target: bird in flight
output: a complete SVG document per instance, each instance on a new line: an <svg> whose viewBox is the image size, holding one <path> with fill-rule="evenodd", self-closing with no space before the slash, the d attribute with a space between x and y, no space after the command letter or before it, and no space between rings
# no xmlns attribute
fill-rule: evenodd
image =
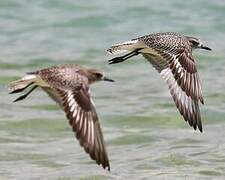
<svg viewBox="0 0 225 180"><path fill-rule="evenodd" d="M192 54L192 49L199 49L212 50L208 47L203 45L201 41L197 38L193 37L180 35L176 33L172 32L167 32L163 33L157 33L148 35L133 39L129 41L113 45L107 51L112 54L116 54L127 53L127 54L109 60L109 64L113 64L120 63L136 55L141 54L149 61L158 72L168 85L171 94L176 106L186 122L196 130L198 126L198 128L202 133L202 127L200 111L199 106L199 102L204 103L199 75L197 71L196 64Z"/></svg>
<svg viewBox="0 0 225 180"><path fill-rule="evenodd" d="M108 78L104 76L103 72L95 69L87 69L82 67L78 65L60 65L28 73L22 78L9 84L10 93L19 93L32 86L30 90L16 99L14 102L22 100L26 98L32 91L38 87L40 87L55 101L59 104L64 111L74 132L76 137L81 145L84 149L90 156L99 165L101 164L104 169L106 168L110 171L110 166L106 148L98 116L96 111L95 106L92 100L89 88L90 85L98 81L108 81L113 82L113 80Z"/></svg>

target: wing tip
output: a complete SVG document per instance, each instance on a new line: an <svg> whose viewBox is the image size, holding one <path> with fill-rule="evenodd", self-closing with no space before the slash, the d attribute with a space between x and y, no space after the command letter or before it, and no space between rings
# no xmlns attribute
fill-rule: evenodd
<svg viewBox="0 0 225 180"><path fill-rule="evenodd" d="M110 173L110 165L108 161L105 165L105 163L100 163L104 169L108 170Z"/></svg>
<svg viewBox="0 0 225 180"><path fill-rule="evenodd" d="M198 130L202 133L203 133L202 122L201 124L201 119L199 119L198 118L197 123L194 121L193 120L194 119L189 120L191 119L186 119L188 120L184 120L188 122L191 127L193 127L193 128L196 132ZM192 123L194 122L195 122L196 123Z"/></svg>
<svg viewBox="0 0 225 180"><path fill-rule="evenodd" d="M203 130L201 122L199 125L198 123L198 128L201 133L203 133Z"/></svg>
<svg viewBox="0 0 225 180"><path fill-rule="evenodd" d="M203 129L202 126L198 126L200 125L196 126L193 126L193 128L196 132L198 130L202 133L203 133Z"/></svg>

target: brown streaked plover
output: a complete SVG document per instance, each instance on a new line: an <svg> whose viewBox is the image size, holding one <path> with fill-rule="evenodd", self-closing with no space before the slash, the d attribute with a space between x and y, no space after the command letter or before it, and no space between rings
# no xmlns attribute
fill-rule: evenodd
<svg viewBox="0 0 225 180"><path fill-rule="evenodd" d="M106 78L102 72L98 70L94 69L87 69L82 67L78 65L61 65L52 67L28 73L22 78L9 84L10 93L18 93L24 90L30 86L33 86L27 93L21 96L14 101L24 100L35 88L40 87L54 100L63 108L75 134L81 145L90 156L94 160L104 168L108 168L110 171L110 166L101 128L96 110L90 94L89 85L95 82L103 80L104 81L109 81L113 82L113 80Z"/></svg>
<svg viewBox="0 0 225 180"><path fill-rule="evenodd" d="M200 113L199 106L199 101L204 104L201 87L201 84L199 76L197 72L196 63L192 55L192 49L196 49L198 48L202 49L211 50L210 48L203 45L200 40L194 37L184 36L171 32L166 32L164 33L160 33L152 34L133 39L129 41L122 43L114 45L110 48L107 51L113 54L119 54L125 52L130 52L122 56L113 58L114 59L109 60L109 64L113 64L122 62L136 55L141 54L147 59L160 74L162 78L166 81L170 90L172 97L179 111L185 120L196 130L197 126L202 133L202 126Z"/></svg>

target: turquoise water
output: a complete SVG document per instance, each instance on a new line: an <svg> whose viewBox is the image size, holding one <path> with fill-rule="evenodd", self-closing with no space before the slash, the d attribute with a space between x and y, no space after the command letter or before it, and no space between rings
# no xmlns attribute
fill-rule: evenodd
<svg viewBox="0 0 225 180"><path fill-rule="evenodd" d="M157 179L161 180L188 179L225 179L225 79L225 2L221 0L208 1L204 0L176 1L150 0L109 1L47 0L32 1L24 0L0 0L0 7L0 117L0 179L94 179L98 180L109 179L122 180L127 178L134 179ZM5 84L22 76L25 72L62 63L75 63L105 70L106 74L117 81L113 84L104 82L96 84L92 87L92 93L102 125L111 164L111 173L97 166L79 146L72 133L63 112L41 91L36 91L23 102L11 103L16 96L9 96ZM110 45L143 35L163 31L172 31L198 37L214 51L208 52L199 50L194 52L203 84L205 103L201 108L204 133L196 132L186 124L177 111L172 101L166 86L154 69L140 56L119 65L109 66L106 61L111 58L105 51Z"/></svg>

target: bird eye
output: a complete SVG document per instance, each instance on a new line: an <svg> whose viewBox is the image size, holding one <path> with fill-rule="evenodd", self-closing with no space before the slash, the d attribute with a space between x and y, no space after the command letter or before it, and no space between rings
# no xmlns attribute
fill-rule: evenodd
<svg viewBox="0 0 225 180"><path fill-rule="evenodd" d="M199 42L192 40L191 42L194 46L198 46Z"/></svg>
<svg viewBox="0 0 225 180"><path fill-rule="evenodd" d="M103 75L100 73L95 73L96 77L98 78L102 78Z"/></svg>

